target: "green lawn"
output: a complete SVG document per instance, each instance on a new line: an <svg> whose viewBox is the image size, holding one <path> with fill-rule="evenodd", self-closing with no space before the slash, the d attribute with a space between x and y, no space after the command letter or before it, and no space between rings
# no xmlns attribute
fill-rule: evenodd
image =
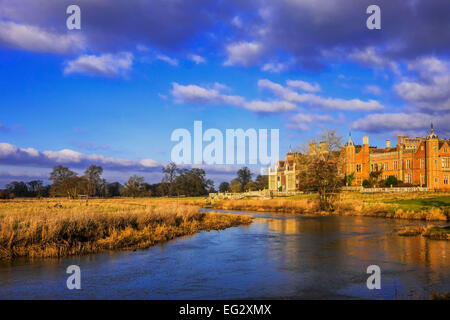
<svg viewBox="0 0 450 320"><path fill-rule="evenodd" d="M450 196L439 196L437 197L426 198L418 199L410 199L388 200L383 202L387 203L396 204L402 209L412 211L420 211L425 210L431 208L439 208L443 210L450 210Z"/></svg>

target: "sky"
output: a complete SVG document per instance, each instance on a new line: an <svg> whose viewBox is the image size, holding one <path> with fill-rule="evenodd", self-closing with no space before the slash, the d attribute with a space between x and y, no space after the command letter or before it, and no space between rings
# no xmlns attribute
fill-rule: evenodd
<svg viewBox="0 0 450 320"><path fill-rule="evenodd" d="M150 1L58 0L0 0L0 188L13 180L47 179L53 165L63 164L80 173L92 163L104 166L106 180L124 182L134 172L153 184L161 179L161 167L170 161L172 147L171 134L175 129L184 128L193 133L194 121L202 121L203 129L280 129L280 158L284 157L290 146L297 148L327 129L336 129L346 140L350 132L355 143L360 144L364 135L370 136L370 145L384 147L386 138L396 143L396 135L423 136L428 133L431 121L440 137L450 137L450 2L446 0L377 1L331 0L316 1L310 0L247 1L227 0L154 0ZM204 167L209 177L217 183L228 180L235 174L236 166L210 165ZM381 30L368 30L366 8L374 3L381 8ZM73 3L81 8L81 30L68 30L66 9Z"/></svg>

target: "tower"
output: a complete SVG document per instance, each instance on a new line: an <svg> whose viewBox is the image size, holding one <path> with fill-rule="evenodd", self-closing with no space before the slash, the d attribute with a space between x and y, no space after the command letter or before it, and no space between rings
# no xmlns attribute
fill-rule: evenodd
<svg viewBox="0 0 450 320"><path fill-rule="evenodd" d="M351 131L349 134L349 138L344 147L345 147L345 161L344 165L345 167L345 171L344 169L345 174L349 175L355 172L355 147L353 142L351 138Z"/></svg>
<svg viewBox="0 0 450 320"><path fill-rule="evenodd" d="M426 141L425 155L426 159L426 178L428 190L432 190L439 189L439 178L438 174L439 166L439 161L438 157L439 149L439 140L438 136L434 132L433 124L431 124L430 134L427 136Z"/></svg>

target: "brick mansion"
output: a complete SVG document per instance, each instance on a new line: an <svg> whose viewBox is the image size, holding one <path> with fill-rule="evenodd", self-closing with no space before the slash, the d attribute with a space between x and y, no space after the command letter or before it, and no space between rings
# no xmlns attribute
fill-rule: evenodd
<svg viewBox="0 0 450 320"><path fill-rule="evenodd" d="M430 190L450 190L450 140L440 139L434 132L433 125L428 136L412 138L401 135L397 135L397 145L393 147L390 140L386 140L386 148L369 147L369 137L364 136L362 146L355 145L350 136L348 140L340 150L340 157L343 157L342 175L354 173L355 178L352 185L361 185L364 180L369 178L370 172L376 170L382 170L382 180L394 175L399 180L417 186L425 186ZM295 159L297 154L290 149L285 160L279 160L274 168L268 167L269 190L296 191L299 187ZM326 141L319 144L309 144L308 155L328 152L328 145Z"/></svg>

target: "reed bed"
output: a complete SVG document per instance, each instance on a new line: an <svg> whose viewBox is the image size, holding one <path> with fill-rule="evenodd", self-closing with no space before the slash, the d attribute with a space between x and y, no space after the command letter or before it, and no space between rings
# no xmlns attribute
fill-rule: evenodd
<svg viewBox="0 0 450 320"><path fill-rule="evenodd" d="M198 206L187 205L172 201L163 201L127 199L97 200L82 201L72 200L44 199L46 200L19 200L1 201L0 206L0 260L10 260L20 257L34 258L49 257L59 257L71 255L84 254L116 249L129 249L146 248L155 244L173 239L180 236L191 235L203 230L219 230L238 225L251 223L253 217L238 215L200 212Z"/></svg>
<svg viewBox="0 0 450 320"><path fill-rule="evenodd" d="M334 211L324 211L320 210L318 200L316 199L301 199L297 200L281 199L272 199L268 200L222 200L212 204L215 209L261 212L284 213L300 215L321 215L325 216L330 215L357 216L384 217L384 218L405 219L436 221L449 221L449 210L431 207L417 211L403 209L399 205L380 202L373 202L353 200L336 200L334 204Z"/></svg>

